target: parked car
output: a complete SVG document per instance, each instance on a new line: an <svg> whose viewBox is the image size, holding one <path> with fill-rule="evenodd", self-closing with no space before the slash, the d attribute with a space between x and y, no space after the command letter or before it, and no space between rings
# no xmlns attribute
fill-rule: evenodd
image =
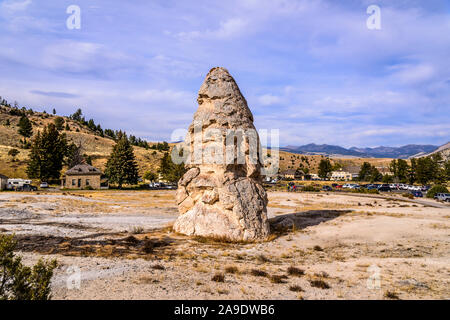
<svg viewBox="0 0 450 320"><path fill-rule="evenodd" d="M323 192L324 191L332 191L333 190L331 186L325 185L322 187Z"/></svg>
<svg viewBox="0 0 450 320"><path fill-rule="evenodd" d="M157 189L161 187L161 183L157 182L153 182L149 183L149 188L152 189Z"/></svg>
<svg viewBox="0 0 450 320"><path fill-rule="evenodd" d="M412 191L411 194L415 197L423 197L423 193L420 191Z"/></svg>
<svg viewBox="0 0 450 320"><path fill-rule="evenodd" d="M32 191L36 191L37 189L37 187L30 184L23 184L23 185L16 188L16 191L25 191L27 192Z"/></svg>
<svg viewBox="0 0 450 320"><path fill-rule="evenodd" d="M438 193L434 196L434 200L435 199L439 201L443 201L450 202L450 193Z"/></svg>
<svg viewBox="0 0 450 320"><path fill-rule="evenodd" d="M49 188L49 186L47 182L43 182L40 184L40 188Z"/></svg>
<svg viewBox="0 0 450 320"><path fill-rule="evenodd" d="M382 185L377 188L378 190L379 191L390 192L391 190L389 185L388 184L384 184Z"/></svg>

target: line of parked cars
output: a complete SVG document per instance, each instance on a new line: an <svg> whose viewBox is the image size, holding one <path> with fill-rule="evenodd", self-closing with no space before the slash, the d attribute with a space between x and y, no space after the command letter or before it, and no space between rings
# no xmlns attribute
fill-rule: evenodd
<svg viewBox="0 0 450 320"><path fill-rule="evenodd" d="M430 188L430 186L415 186L403 184L378 184L374 183L370 184L362 184L352 183L340 184L334 183L330 186L324 186L321 190L328 191L332 191L334 187L334 189L342 189L357 190L363 188L370 190L376 189L380 192L385 192L398 191L402 190L409 191L415 197L423 197L423 192L427 192Z"/></svg>
<svg viewBox="0 0 450 320"><path fill-rule="evenodd" d="M149 183L149 188L153 190L160 190L164 189L168 190L177 189L177 186L172 184L168 184L160 182L153 182Z"/></svg>

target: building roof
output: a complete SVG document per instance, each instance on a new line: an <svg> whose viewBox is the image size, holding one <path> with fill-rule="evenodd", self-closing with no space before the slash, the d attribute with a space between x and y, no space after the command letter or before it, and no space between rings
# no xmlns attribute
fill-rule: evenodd
<svg viewBox="0 0 450 320"><path fill-rule="evenodd" d="M8 177L4 175L0 174L0 179L8 179Z"/></svg>
<svg viewBox="0 0 450 320"><path fill-rule="evenodd" d="M90 165L86 164L79 164L81 165L77 165L70 169L66 171L65 175L102 175L102 172L98 169Z"/></svg>

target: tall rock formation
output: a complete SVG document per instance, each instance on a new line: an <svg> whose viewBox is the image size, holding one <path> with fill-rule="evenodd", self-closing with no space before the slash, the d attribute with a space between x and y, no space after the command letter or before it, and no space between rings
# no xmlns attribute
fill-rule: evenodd
<svg viewBox="0 0 450 320"><path fill-rule="evenodd" d="M269 224L267 218L267 195L262 185L260 150L260 144L258 135L253 124L253 116L236 83L225 68L212 68L206 77L198 93L198 109L189 128L185 143L189 154L186 165L188 170L178 183L177 200L180 215L174 225L174 230L183 234L224 238L236 241L250 241L266 239L269 234Z"/></svg>

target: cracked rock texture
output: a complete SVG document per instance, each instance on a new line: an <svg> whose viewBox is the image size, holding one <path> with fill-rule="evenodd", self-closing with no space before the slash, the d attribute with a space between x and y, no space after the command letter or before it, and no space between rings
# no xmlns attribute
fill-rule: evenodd
<svg viewBox="0 0 450 320"><path fill-rule="evenodd" d="M235 241L252 241L266 239L269 234L269 225L267 217L267 195L262 185L261 166L259 138L253 124L253 116L236 83L227 70L223 68L212 68L208 74L199 91L198 98L199 107L189 128L186 141L190 150L190 160L186 165L188 170L179 181L176 199L180 215L174 225L174 230L183 234L209 237L224 238ZM226 145L227 137L230 137L230 132L236 135L230 138L231 144ZM194 147L194 141L202 140L202 145ZM243 132L250 132L250 134L239 134ZM238 154L243 155L238 160ZM234 151L229 153L230 148Z"/></svg>

